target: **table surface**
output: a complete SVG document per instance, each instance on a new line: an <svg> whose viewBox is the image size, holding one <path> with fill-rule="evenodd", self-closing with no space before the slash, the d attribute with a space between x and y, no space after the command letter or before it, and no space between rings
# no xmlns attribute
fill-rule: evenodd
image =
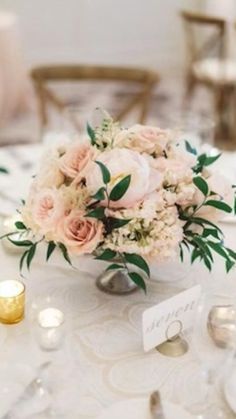
<svg viewBox="0 0 236 419"><path fill-rule="evenodd" d="M58 402L71 407L71 411L64 416L67 419L76 419L95 418L105 408L113 403L124 399L142 397L149 394L155 389L159 388L165 398L177 403L183 403L184 393L188 388L189 381L197 368L198 362L194 351L191 347L188 353L178 358L168 358L154 350L145 354L142 347L141 322L143 310L180 291L186 286L185 282L170 284L150 281L148 285L148 293L146 297L141 291L129 296L123 297L110 296L102 293L96 288L94 280L100 268L88 259L81 259L78 270L72 270L55 256L47 266L44 260L43 249L29 272L24 272L27 291L27 308L25 321L15 326L0 326L0 337L2 332L6 333L5 342L0 346L1 365L13 365L21 363L35 367L41 364L48 355L43 353L37 348L33 335L33 320L34 306L58 305L65 313L67 321L67 332L64 347L55 357L52 376L54 381L54 394ZM11 213L16 206L16 201L25 196L31 175L35 172L38 159L43 147L39 145L32 146L10 147L0 150L0 165L6 165L12 174L0 178L0 199L2 215ZM201 266L197 265L187 270L187 285L199 282L207 290L222 292L228 290L236 296L235 269L227 276L224 272L224 265L218 259L211 275ZM19 256L7 253L0 245L1 269L1 279L19 278L18 264ZM235 154L224 154L220 168L234 178ZM222 224L228 244L236 249L236 224ZM218 396L226 410L220 388ZM31 417L48 419L46 414ZM229 419L232 415L228 412Z"/></svg>

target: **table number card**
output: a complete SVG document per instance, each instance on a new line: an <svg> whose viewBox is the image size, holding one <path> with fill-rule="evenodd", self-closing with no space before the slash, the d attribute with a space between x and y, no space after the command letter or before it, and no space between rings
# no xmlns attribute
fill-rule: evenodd
<svg viewBox="0 0 236 419"><path fill-rule="evenodd" d="M201 286L197 285L187 290L144 311L143 316L143 343L145 352L149 351L177 334L181 331L189 328L193 325L194 316L201 293Z"/></svg>

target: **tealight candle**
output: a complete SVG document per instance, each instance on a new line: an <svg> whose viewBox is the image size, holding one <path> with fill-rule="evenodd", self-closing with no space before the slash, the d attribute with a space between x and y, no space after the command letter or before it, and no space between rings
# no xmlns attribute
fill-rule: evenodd
<svg viewBox="0 0 236 419"><path fill-rule="evenodd" d="M63 339L64 333L64 320L65 320L63 312L58 309L54 308L47 308L39 312L37 319L38 331L38 340L40 345L42 349L49 350L53 350L58 349Z"/></svg>
<svg viewBox="0 0 236 419"><path fill-rule="evenodd" d="M15 233L10 236L12 240L17 241L26 240L26 236L22 237L22 230L20 233L17 229L15 225L16 221L20 221L20 216L19 214L15 214L15 215L7 217L3 220L1 230L1 235L9 234L10 233ZM7 237L2 240L2 244L7 251L11 253L19 254L24 252L25 248L21 246L18 246L14 245Z"/></svg>
<svg viewBox="0 0 236 419"><path fill-rule="evenodd" d="M12 324L20 322L24 318L25 300L25 287L23 283L19 281L15 280L7 280L0 282L0 322L8 324Z"/></svg>

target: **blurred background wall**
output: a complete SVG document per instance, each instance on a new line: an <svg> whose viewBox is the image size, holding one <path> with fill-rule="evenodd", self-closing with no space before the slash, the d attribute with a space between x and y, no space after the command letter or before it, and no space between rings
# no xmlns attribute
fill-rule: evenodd
<svg viewBox="0 0 236 419"><path fill-rule="evenodd" d="M165 73L176 76L181 70L184 62L183 57L184 52L182 36L182 28L178 13L180 7L191 7L203 0L87 0L1 0L1 8L18 14L20 22L26 59L29 65L47 62L52 62L78 61L82 63L90 63L140 65L152 66Z"/></svg>

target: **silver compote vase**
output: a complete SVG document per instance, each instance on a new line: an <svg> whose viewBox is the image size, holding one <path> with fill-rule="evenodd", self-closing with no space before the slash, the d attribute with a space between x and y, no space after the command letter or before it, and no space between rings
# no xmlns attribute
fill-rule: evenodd
<svg viewBox="0 0 236 419"><path fill-rule="evenodd" d="M132 293L138 290L138 286L130 279L127 273L126 269L121 269L117 270L107 270L100 274L96 280L96 284L99 289L100 290L109 294L118 295L123 295Z"/></svg>

